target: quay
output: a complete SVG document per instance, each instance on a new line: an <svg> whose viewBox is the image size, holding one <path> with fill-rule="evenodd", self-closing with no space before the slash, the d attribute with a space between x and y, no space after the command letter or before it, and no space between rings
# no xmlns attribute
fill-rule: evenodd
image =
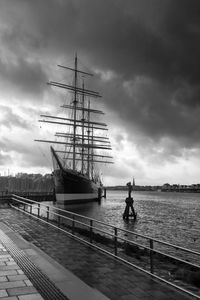
<svg viewBox="0 0 200 300"><path fill-rule="evenodd" d="M24 191L23 193L22 191L15 193L17 192L9 192L9 193L6 191L0 191L0 203L6 203L11 199L12 195L12 194L16 194L23 197L39 202L46 201L55 201L55 194L52 192L28 192Z"/></svg>
<svg viewBox="0 0 200 300"><path fill-rule="evenodd" d="M164 300L171 299L178 300L195 299L195 298L176 289L136 269L131 268L130 266L91 247L90 246L67 235L60 229L32 216L3 204L0 210L0 299L15 300L39 300L44 299L93 300L120 299L124 300L137 299ZM197 295L196 299L200 299Z"/></svg>

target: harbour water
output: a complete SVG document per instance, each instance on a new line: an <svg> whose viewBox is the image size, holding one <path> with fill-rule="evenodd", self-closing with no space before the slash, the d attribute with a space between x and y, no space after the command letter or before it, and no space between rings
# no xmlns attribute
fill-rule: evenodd
<svg viewBox="0 0 200 300"><path fill-rule="evenodd" d="M65 206L65 209L76 213L102 221L127 230L133 231L177 245L186 247L195 250L200 251L200 194L196 193L187 193L141 192L134 192L132 196L134 200L134 206L137 212L137 219L134 223L133 219L126 223L122 217L125 207L125 200L127 196L127 192L123 191L107 191L107 199L102 199L101 203L96 202L92 203Z"/></svg>

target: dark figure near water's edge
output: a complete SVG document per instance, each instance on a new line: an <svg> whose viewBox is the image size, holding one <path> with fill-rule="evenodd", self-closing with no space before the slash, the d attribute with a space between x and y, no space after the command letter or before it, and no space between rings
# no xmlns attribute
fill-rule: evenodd
<svg viewBox="0 0 200 300"><path fill-rule="evenodd" d="M123 214L123 219L128 220L129 220L129 217L133 217L134 219L135 220L136 220L137 214L134 209L133 204L134 201L132 197L131 198L131 193L133 190L133 185L131 185L131 182L129 182L127 183L128 189L128 196L125 201L126 202L126 206ZM131 213L129 213L129 208L131 211Z"/></svg>

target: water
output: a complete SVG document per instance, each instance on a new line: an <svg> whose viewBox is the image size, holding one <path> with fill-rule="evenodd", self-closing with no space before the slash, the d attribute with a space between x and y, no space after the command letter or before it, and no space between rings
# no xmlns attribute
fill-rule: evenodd
<svg viewBox="0 0 200 300"><path fill-rule="evenodd" d="M175 193L153 192L134 192L133 194L135 211L137 211L137 221L135 222L131 220L129 222L125 222L122 217L125 207L125 200L127 196L127 192L119 191L107 191L107 199L102 199L101 204L97 202L77 205L70 205L64 206L67 210L89 217L108 223L118 227L153 237L177 245L186 247L195 250L200 251L200 194L196 193Z"/></svg>

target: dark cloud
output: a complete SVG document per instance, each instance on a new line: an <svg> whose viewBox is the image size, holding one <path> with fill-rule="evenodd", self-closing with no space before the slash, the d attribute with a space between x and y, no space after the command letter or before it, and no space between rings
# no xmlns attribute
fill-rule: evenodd
<svg viewBox="0 0 200 300"><path fill-rule="evenodd" d="M190 146L199 145L200 139L200 130L199 132L200 122L199 116L200 108L198 102L198 88L193 89L188 86L181 86L174 90L172 86L166 86L161 82L156 81L149 78L140 77L132 81L128 82L122 89L119 82L110 82L109 85L107 92L106 90L107 99L111 99L113 104L112 109L115 109L119 114L124 123L129 128L129 132L138 132L146 138L146 144L149 138L154 140L157 143L164 137L175 139L179 141L183 146ZM112 91L108 91L110 87ZM135 138L133 134L131 138Z"/></svg>
<svg viewBox="0 0 200 300"><path fill-rule="evenodd" d="M130 139L134 140L138 147L147 145L149 149L154 149L153 145L163 148L166 156L178 156L184 148L192 149L200 146L199 120L200 104L200 76L199 65L200 39L200 2L196 0L187 1L169 0L130 0L126 1L114 0L91 1L87 0L40 0L32 1L16 0L14 4L8 1L2 1L0 5L0 13L2 25L0 32L2 44L2 56L0 62L0 72L1 82L18 89L22 93L30 93L35 96L35 101L38 101L37 95L47 89L44 84L47 79L57 79L52 69L57 63L66 62L78 51L83 62L97 73L100 79L99 87L103 90L107 107L117 113L123 124L128 130ZM103 76L107 72L111 72L110 79Z"/></svg>
<svg viewBox="0 0 200 300"><path fill-rule="evenodd" d="M41 67L40 63L27 61L23 58L17 58L14 62L10 61L4 62L0 59L0 68L1 90L7 93L14 95L20 95L25 95L30 94L36 96L41 93L44 89L45 82L47 82L47 78ZM23 102L23 97L22 100Z"/></svg>

